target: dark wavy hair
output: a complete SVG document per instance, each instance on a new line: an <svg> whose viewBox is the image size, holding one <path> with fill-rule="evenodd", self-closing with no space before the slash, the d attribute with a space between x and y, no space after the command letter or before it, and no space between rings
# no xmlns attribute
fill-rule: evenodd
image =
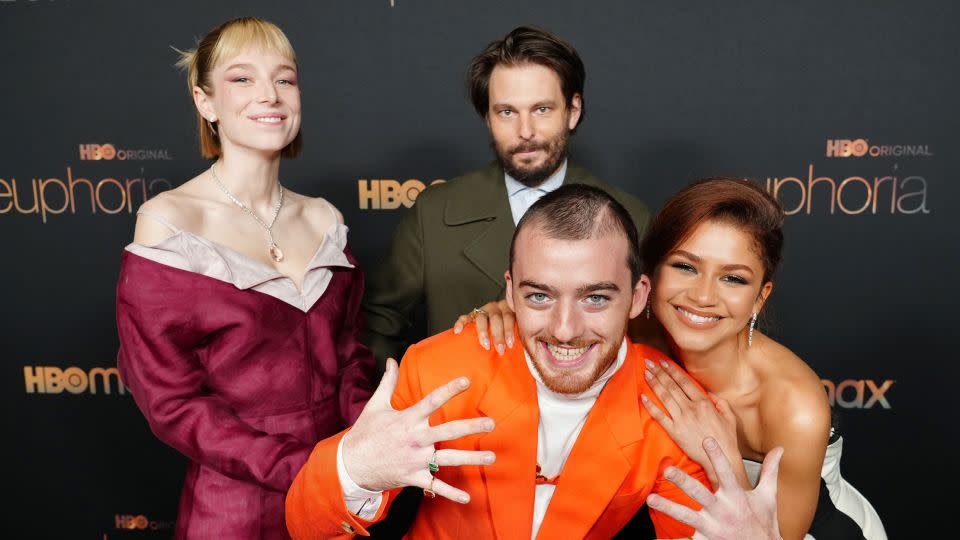
<svg viewBox="0 0 960 540"><path fill-rule="evenodd" d="M498 65L514 66L529 63L534 63L547 67L556 73L560 79L562 92L568 108L572 106L573 97L578 94L581 96L581 123L585 112L583 98L586 75L584 65L579 55L573 46L556 35L536 27L522 26L511 31L503 39L491 42L483 51L472 60L467 72L467 87L473 105L476 111L482 118L486 117L489 107L489 82L492 71Z"/></svg>

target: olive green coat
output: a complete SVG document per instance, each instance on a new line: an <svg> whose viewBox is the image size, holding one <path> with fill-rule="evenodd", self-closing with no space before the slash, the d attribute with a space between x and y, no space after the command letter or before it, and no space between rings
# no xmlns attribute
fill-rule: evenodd
<svg viewBox="0 0 960 540"><path fill-rule="evenodd" d="M425 303L427 334L432 335L451 327L458 316L486 303L503 297L505 290L504 273L507 269L510 243L515 229L501 165L492 163L484 168L427 188L418 197L414 205L401 219L385 259L369 271L363 305L367 326L363 341L373 350L381 370L387 357L400 359L408 344L425 336L411 335L414 317L419 303ZM605 189L628 210L637 226L641 240L650 218L646 205L635 197L595 177L581 167L569 163L564 183L581 183Z"/></svg>

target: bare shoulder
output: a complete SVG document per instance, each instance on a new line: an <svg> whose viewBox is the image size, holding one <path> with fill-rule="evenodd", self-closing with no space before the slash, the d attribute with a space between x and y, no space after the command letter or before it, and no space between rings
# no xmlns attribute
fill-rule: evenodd
<svg viewBox="0 0 960 540"><path fill-rule="evenodd" d="M138 210L138 214L134 234L134 242L147 246L152 246L175 234L174 229L183 229L192 230L197 228L197 224L202 221L202 217L205 199L197 181L199 177L195 177L176 188L160 193L143 203Z"/></svg>
<svg viewBox="0 0 960 540"><path fill-rule="evenodd" d="M344 223L343 215L332 203L321 197L311 197L285 189L284 196L290 206L295 212L297 216L306 220L316 232L322 233L335 223Z"/></svg>
<svg viewBox="0 0 960 540"><path fill-rule="evenodd" d="M767 338L763 340L763 360L758 363L762 381L762 389L758 405L759 416L763 427L763 446L767 449L777 446L805 441L826 440L830 429L830 409L826 394L818 376L805 362L787 348Z"/></svg>

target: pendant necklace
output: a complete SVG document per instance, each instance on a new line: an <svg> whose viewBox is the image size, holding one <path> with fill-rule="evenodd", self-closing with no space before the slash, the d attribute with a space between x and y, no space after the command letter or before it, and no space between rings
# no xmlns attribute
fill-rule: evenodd
<svg viewBox="0 0 960 540"><path fill-rule="evenodd" d="M213 178L219 187L229 199L241 209L255 219L259 224L265 228L269 237L268 251L272 259L276 262L281 262L284 257L283 253L275 241L272 232L272 228L275 223L283 203L283 188L279 181L277 183L279 190L279 198L269 224L265 223L255 212L240 201L232 194L220 180L215 171L213 164L210 169Z"/></svg>

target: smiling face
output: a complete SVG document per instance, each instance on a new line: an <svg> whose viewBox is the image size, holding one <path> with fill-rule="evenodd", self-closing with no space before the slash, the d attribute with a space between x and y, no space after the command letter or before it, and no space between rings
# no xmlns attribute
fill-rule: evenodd
<svg viewBox="0 0 960 540"><path fill-rule="evenodd" d="M271 155L279 152L293 141L300 129L301 115L300 92L297 83L297 73L296 64L285 56L272 52L249 49L219 63L209 74L210 93L198 87L194 87L194 100L199 111L207 120L214 119L221 146L225 151L229 148L243 148Z"/></svg>
<svg viewBox="0 0 960 540"><path fill-rule="evenodd" d="M664 257L654 274L652 309L674 343L681 352L706 352L720 345L745 338L746 328L752 315L760 311L772 288L772 282L763 282L764 270L753 236L731 225L715 221L706 221L695 228L690 236Z"/></svg>
<svg viewBox="0 0 960 540"><path fill-rule="evenodd" d="M643 307L650 286L645 275L634 288L631 284L631 272L627 262L629 243L622 233L609 233L600 237L581 240L563 240L549 237L534 223L520 231L515 241L512 270L506 274L508 305L515 311L521 340L541 378L549 389L559 393L573 394L585 391L602 375L615 360L626 331L628 319L637 316Z"/></svg>
<svg viewBox="0 0 960 540"><path fill-rule="evenodd" d="M572 104L568 107L563 95L560 78L551 68L533 63L525 63L518 65L507 65L499 64L492 69L489 81L489 107L486 118L498 159L508 174L528 186L537 186L556 171L565 159L570 132L579 122L581 107L581 98L579 94L573 95Z"/></svg>

